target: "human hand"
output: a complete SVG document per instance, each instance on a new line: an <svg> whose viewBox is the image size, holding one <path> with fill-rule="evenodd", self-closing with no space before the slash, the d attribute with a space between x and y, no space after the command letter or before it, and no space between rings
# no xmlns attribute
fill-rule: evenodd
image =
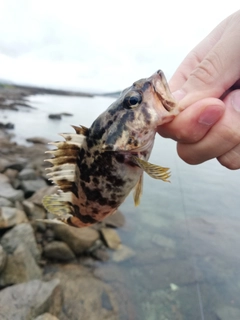
<svg viewBox="0 0 240 320"><path fill-rule="evenodd" d="M171 138L178 141L177 150L180 157L189 164L198 164L213 158L217 158L220 163L230 169L240 169L240 35L240 11L237 11L222 22L198 45L191 51L181 64L173 76L169 83L171 89L174 95L179 102L179 107L182 111L172 122L159 127L158 131L162 136Z"/></svg>

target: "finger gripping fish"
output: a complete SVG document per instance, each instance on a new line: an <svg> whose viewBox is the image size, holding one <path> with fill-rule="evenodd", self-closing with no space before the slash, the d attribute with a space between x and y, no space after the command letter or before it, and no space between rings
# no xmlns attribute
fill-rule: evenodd
<svg viewBox="0 0 240 320"><path fill-rule="evenodd" d="M48 160L53 166L48 169L48 178L59 187L59 193L44 197L43 204L48 211L56 216L58 221L77 227L82 227L91 225L102 220L107 216L113 214L133 188L135 205L139 204L142 191L143 173L144 171L154 178L169 181L170 173L168 168L164 168L147 162L149 158L153 145L156 132L158 126L173 120L178 113L175 101L171 94L163 72L159 70L149 78L139 80L130 87L124 90L116 101L94 121L90 128L73 126L75 133L60 134L66 141L54 142L55 150L47 151L54 157Z"/></svg>

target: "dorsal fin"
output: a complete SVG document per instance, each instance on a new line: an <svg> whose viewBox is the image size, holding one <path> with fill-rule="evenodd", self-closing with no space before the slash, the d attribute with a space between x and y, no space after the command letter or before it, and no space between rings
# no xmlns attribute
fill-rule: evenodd
<svg viewBox="0 0 240 320"><path fill-rule="evenodd" d="M54 157L44 160L51 163L52 167L45 169L48 171L47 175L52 182L58 186L59 192L53 195L44 197L43 202L44 207L50 212L58 216L58 219L66 223L68 218L72 216L73 209L71 204L78 196L76 185L77 160L81 155L81 149L84 148L86 137L88 132L88 128L82 126L80 127L73 126L76 133L65 133L60 135L66 140L50 143L56 147L56 149L47 151L46 153L50 154Z"/></svg>

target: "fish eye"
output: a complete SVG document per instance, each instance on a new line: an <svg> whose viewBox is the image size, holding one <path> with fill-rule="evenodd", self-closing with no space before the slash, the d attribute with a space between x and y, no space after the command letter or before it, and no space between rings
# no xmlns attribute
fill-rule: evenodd
<svg viewBox="0 0 240 320"><path fill-rule="evenodd" d="M136 92L134 92L134 93L126 97L125 98L123 102L124 107L126 108L137 107L142 101L142 97L140 93Z"/></svg>

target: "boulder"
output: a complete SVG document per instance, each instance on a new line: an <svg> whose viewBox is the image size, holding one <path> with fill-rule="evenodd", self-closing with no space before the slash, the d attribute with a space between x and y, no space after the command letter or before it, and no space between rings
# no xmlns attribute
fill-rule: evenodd
<svg viewBox="0 0 240 320"><path fill-rule="evenodd" d="M53 226L56 239L60 240L64 242L71 248L74 253L78 255L91 248L95 242L99 239L99 232L89 227L84 228L80 229L68 226L67 225L55 224Z"/></svg>
<svg viewBox="0 0 240 320"><path fill-rule="evenodd" d="M24 222L27 222L28 220L24 212L24 211L15 208L9 207L1 207L0 210L0 229L8 228Z"/></svg>
<svg viewBox="0 0 240 320"><path fill-rule="evenodd" d="M9 320L31 320L44 313L49 312L50 314L58 316L61 306L61 292L58 278L48 282L44 282L39 280L33 280L29 282L21 284L11 286L0 291L0 319Z"/></svg>
<svg viewBox="0 0 240 320"><path fill-rule="evenodd" d="M40 268L37 264L29 250L23 245L21 243L13 253L8 255L6 265L4 269L1 274L0 281L0 286L6 286L26 282L35 279L41 279L42 272Z"/></svg>
<svg viewBox="0 0 240 320"><path fill-rule="evenodd" d="M0 242L4 249L7 253L11 254L15 251L19 244L23 244L26 248L28 248L30 252L37 262L40 258L40 252L37 245L34 234L33 229L31 225L27 223L23 223L18 225L17 225L13 228L4 234Z"/></svg>
<svg viewBox="0 0 240 320"><path fill-rule="evenodd" d="M53 241L47 244L46 244L43 250L43 253L46 258L59 260L60 261L66 261L71 260L75 258L75 256L73 252L66 243L59 241Z"/></svg>

